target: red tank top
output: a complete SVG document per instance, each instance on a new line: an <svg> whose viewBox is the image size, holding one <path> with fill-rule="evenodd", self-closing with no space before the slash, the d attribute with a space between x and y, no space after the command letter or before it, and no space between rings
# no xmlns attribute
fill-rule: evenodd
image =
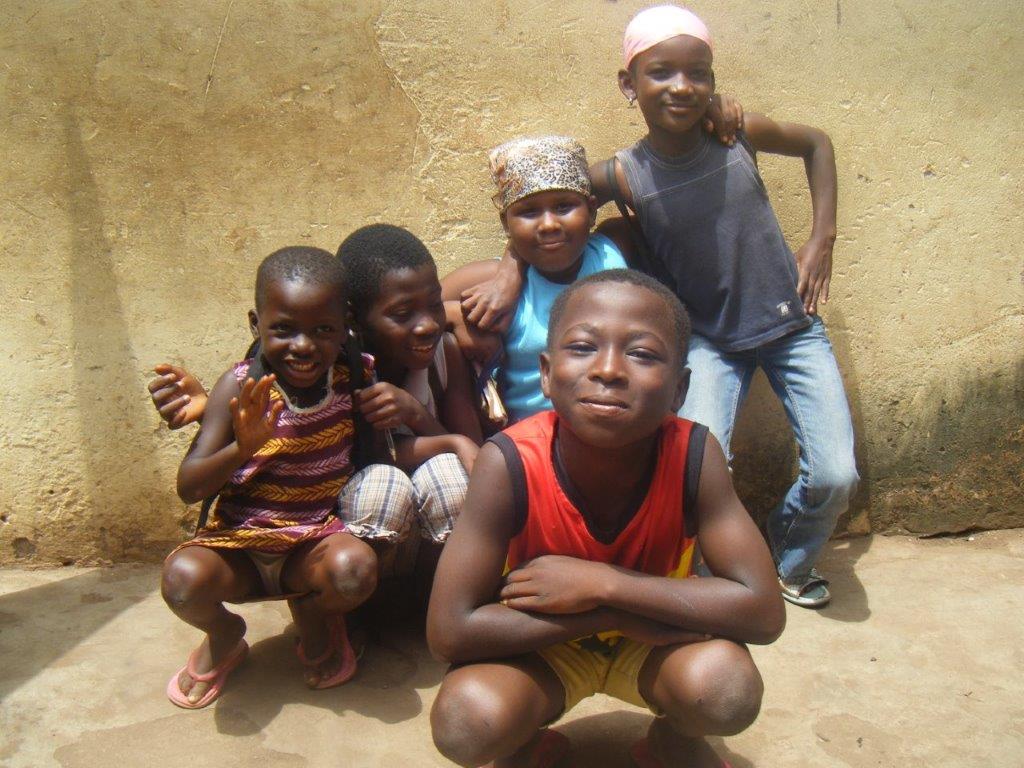
<svg viewBox="0 0 1024 768"><path fill-rule="evenodd" d="M662 426L657 462L647 494L631 520L610 543L599 542L588 529L584 517L569 498L556 477L554 466L553 445L558 415L548 411L523 420L492 439L503 449L512 479L514 496L524 520L520 529L510 541L506 568L510 570L531 559L547 554L564 555L611 564L652 575L684 578L690 575L695 539L687 533L696 527L686 524L685 516L694 512L684 509L684 479L692 422L674 417L667 418ZM517 467L512 452L502 445L501 436L511 442L521 466Z"/></svg>

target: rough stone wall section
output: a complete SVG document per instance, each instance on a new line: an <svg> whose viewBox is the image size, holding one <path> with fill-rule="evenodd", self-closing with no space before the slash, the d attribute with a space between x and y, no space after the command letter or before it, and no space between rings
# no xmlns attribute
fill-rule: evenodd
<svg viewBox="0 0 1024 768"><path fill-rule="evenodd" d="M33 3L13 1L0 8L0 119L3 299L4 406L0 428L0 564L158 559L192 527L196 515L173 495L174 471L191 435L160 429L143 387L151 364L166 359L185 362L209 384L244 350L254 267L270 251L288 243L313 243L332 250L351 229L374 220L405 224L427 240L443 270L499 252L504 238L489 196L485 150L519 133L559 132L579 137L595 161L642 135L642 120L616 90L620 33L641 2L368 1L280 3L258 0ZM1024 307L1024 262L1021 249L1024 96L1018 87L1024 53L1024 7L995 0L776 2L707 0L694 6L715 33L717 83L752 110L825 128L838 148L840 211L831 302L823 311L846 381L856 425L863 487L846 528L921 532L1024 525ZM794 452L780 408L759 381L742 416L735 447L737 482L754 515L763 516L790 481ZM790 244L798 246L809 230L809 205L799 161L765 157L761 167Z"/></svg>

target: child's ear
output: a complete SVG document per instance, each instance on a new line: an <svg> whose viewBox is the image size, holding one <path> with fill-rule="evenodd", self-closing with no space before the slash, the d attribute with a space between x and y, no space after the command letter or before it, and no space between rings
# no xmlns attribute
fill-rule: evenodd
<svg viewBox="0 0 1024 768"><path fill-rule="evenodd" d="M549 387L550 359L547 352L541 352L540 357L541 387L543 395L550 400Z"/></svg>
<svg viewBox="0 0 1024 768"><path fill-rule="evenodd" d="M619 89L628 100L635 101L636 97L636 90L632 75L627 69L621 69L618 73L618 79Z"/></svg>
<svg viewBox="0 0 1024 768"><path fill-rule="evenodd" d="M509 233L509 228L507 222L507 211L503 211L499 213L499 218L503 229L506 235L510 234Z"/></svg>
<svg viewBox="0 0 1024 768"><path fill-rule="evenodd" d="M250 309L248 313L248 321L250 330L253 337L255 339L259 337L258 326L258 316L255 309Z"/></svg>
<svg viewBox="0 0 1024 768"><path fill-rule="evenodd" d="M681 373L678 383L672 407L672 411L677 413L683 405L688 389L691 373L689 367L684 367Z"/></svg>
<svg viewBox="0 0 1024 768"><path fill-rule="evenodd" d="M597 199L594 195L590 195L587 199L588 206L590 213L590 227L593 228L596 222L597 212L598 208Z"/></svg>

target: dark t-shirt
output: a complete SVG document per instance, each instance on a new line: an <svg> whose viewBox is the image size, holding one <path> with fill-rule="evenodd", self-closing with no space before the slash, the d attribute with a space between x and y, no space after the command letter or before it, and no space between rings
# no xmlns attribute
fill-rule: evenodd
<svg viewBox="0 0 1024 768"><path fill-rule="evenodd" d="M797 291L797 267L792 253L785 241L756 166L753 150L743 138L730 148L702 134L700 144L689 154L675 159L657 155L644 139L617 154L629 184L639 221L653 256L674 283L674 289L689 311L694 331L729 352L754 348L810 324Z"/></svg>

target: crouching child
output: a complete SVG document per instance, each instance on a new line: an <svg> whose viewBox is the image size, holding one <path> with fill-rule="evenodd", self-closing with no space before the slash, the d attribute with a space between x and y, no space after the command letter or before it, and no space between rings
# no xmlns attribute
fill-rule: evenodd
<svg viewBox="0 0 1024 768"><path fill-rule="evenodd" d="M464 508L439 564L428 615L428 640L434 654L451 663L430 717L435 745L446 757L463 766L553 766L570 749L565 736L546 728L586 696L601 692L650 709L655 715L646 738L631 747L631 757L639 766L722 766L704 736L737 734L753 723L762 701L762 680L744 644L773 642L784 628L785 615L769 550L734 491L722 449L704 426L674 416L686 394L689 321L678 299L654 280L631 270L609 270L574 283L559 296L551 312L546 352L541 355L542 389L555 408L524 420L485 443L477 459ZM698 545L711 576L688 579Z"/></svg>

